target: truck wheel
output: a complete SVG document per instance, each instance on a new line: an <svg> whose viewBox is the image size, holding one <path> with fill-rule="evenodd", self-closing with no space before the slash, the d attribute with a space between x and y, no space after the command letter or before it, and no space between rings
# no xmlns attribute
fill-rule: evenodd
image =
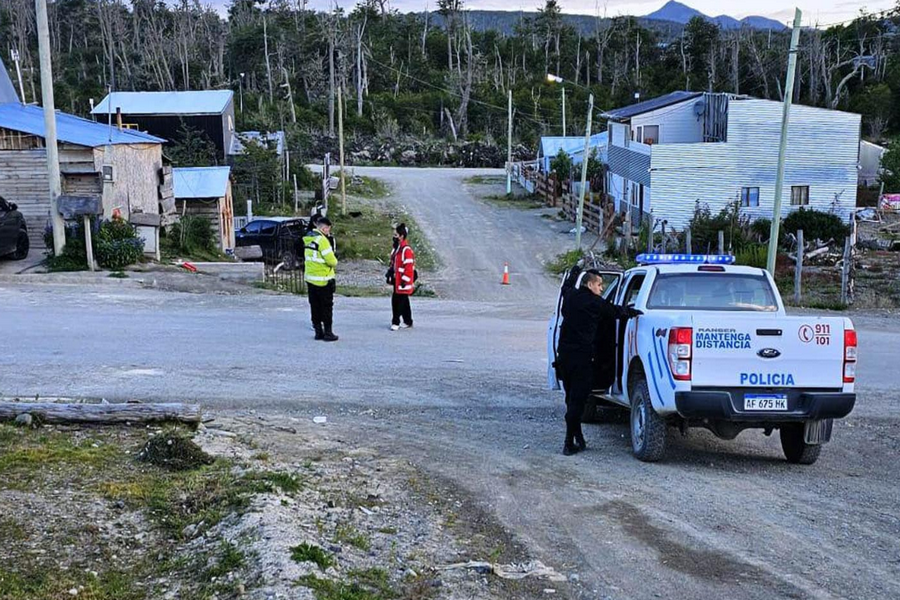
<svg viewBox="0 0 900 600"><path fill-rule="evenodd" d="M619 422L623 416L624 409L603 400L591 397L587 400L582 418L583 423L599 424L597 423L610 423Z"/></svg>
<svg viewBox="0 0 900 600"><path fill-rule="evenodd" d="M816 462L821 451L822 444L807 444L804 440L804 423L795 424L783 425L780 429L780 437L783 451L788 462L796 464L810 465Z"/></svg>
<svg viewBox="0 0 900 600"><path fill-rule="evenodd" d="M24 260L28 255L30 247L30 241L27 232L20 230L18 236L16 249L13 255L13 260Z"/></svg>
<svg viewBox="0 0 900 600"><path fill-rule="evenodd" d="M667 426L665 420L657 414L652 405L649 389L646 379L642 377L634 385L631 392L631 436L634 455L640 460L646 462L656 462L663 458L666 446Z"/></svg>

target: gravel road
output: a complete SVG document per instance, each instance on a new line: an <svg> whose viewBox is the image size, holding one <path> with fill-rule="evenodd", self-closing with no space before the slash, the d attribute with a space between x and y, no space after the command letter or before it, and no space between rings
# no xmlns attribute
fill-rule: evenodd
<svg viewBox="0 0 900 600"><path fill-rule="evenodd" d="M632 459L624 423L587 428L588 452L573 458L561 457L562 410L561 397L545 390L545 323L556 285L543 275L529 229L540 239L566 238L535 214L485 206L458 185L469 173L417 171L379 170L430 236L445 265L439 282L442 299L414 299L415 329L389 333L389 299L376 298L338 299L336 328L342 339L334 345L313 344L304 299L273 295L217 296L119 288L9 285L0 289L0 329L4 334L5 363L0 372L0 395L62 395L175 400L198 399L217 410L243 412L249 409L302 418L323 414L341 436L405 456L422 468L455 483L541 561L576 578L564 594L576 598L900 598L900 519L895 502L900 493L900 371L894 363L900 347L900 318L879 315L855 317L860 332L859 403L851 417L836 424L834 440L814 467L785 464L777 439L746 431L730 443L693 429L687 439L674 434L667 462L647 465ZM491 254L507 251L514 275L512 287L499 287L499 266L478 254L478 232L491 232ZM454 224L453 214L475 215L475 228ZM488 282L480 286L465 274L483 272ZM502 240L507 222L518 233Z"/></svg>

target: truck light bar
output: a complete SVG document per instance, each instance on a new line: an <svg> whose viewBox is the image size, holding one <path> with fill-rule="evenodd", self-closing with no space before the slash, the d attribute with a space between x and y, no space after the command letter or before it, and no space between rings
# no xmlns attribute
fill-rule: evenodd
<svg viewBox="0 0 900 600"><path fill-rule="evenodd" d="M665 264L708 264L727 265L734 264L736 258L731 255L714 255L692 254L669 254L643 253L638 255L636 259L638 263L642 265Z"/></svg>

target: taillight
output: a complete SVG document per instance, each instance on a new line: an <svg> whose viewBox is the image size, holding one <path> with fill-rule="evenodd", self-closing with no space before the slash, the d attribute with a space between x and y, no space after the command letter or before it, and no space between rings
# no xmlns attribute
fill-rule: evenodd
<svg viewBox="0 0 900 600"><path fill-rule="evenodd" d="M844 330L844 349L843 380L844 383L851 383L855 382L856 364L858 354L857 345L857 334L855 330Z"/></svg>
<svg viewBox="0 0 900 600"><path fill-rule="evenodd" d="M668 342L668 353L669 365L673 375L674 379L681 381L691 381L692 339L692 328L670 328Z"/></svg>

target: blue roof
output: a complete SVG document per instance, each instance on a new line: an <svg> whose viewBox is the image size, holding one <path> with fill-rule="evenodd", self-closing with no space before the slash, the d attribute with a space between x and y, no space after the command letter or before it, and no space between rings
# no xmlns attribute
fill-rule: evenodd
<svg viewBox="0 0 900 600"><path fill-rule="evenodd" d="M676 91L665 95L610 111L604 113L603 116L612 120L626 120L638 115L662 108L701 96L703 92Z"/></svg>
<svg viewBox="0 0 900 600"><path fill-rule="evenodd" d="M540 156L545 157L555 157L561 149L570 154L576 153L583 150L584 146L584 136L546 136L541 137ZM592 135L590 141L590 147L595 147L599 145L605 145L607 140L607 132Z"/></svg>
<svg viewBox="0 0 900 600"><path fill-rule="evenodd" d="M207 167L173 168L173 174L175 199L223 198L226 194L231 168L227 166L221 167Z"/></svg>
<svg viewBox="0 0 900 600"><path fill-rule="evenodd" d="M166 140L134 130L122 130L58 111L56 111L57 141L90 147L98 147L106 145L153 143L162 143ZM14 103L0 104L0 127L41 137L46 135L44 120L43 107Z"/></svg>
<svg viewBox="0 0 900 600"><path fill-rule="evenodd" d="M115 114L118 107L126 115L177 115L220 114L224 112L233 98L233 92L229 90L206 90L202 91L154 92L114 92L106 97L92 110L92 114L97 115Z"/></svg>

